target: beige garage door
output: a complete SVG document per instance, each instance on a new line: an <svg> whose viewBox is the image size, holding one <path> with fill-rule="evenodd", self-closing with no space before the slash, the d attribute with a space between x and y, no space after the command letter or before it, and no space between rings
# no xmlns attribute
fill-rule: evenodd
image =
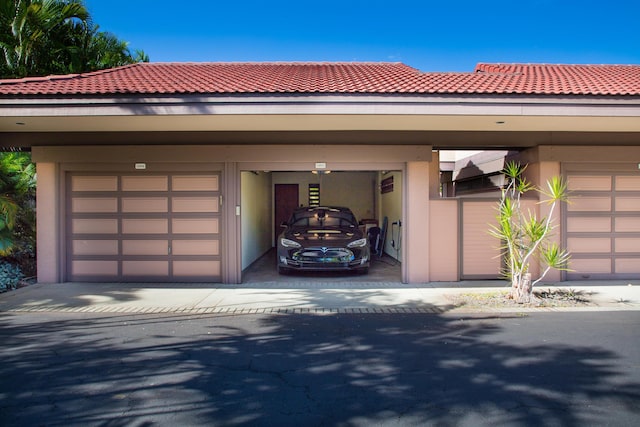
<svg viewBox="0 0 640 427"><path fill-rule="evenodd" d="M502 271L504 267L501 252L501 242L490 233L491 227L498 225L497 219L499 199L466 199L460 199L461 221L461 279L490 279L503 278ZM521 200L524 211L537 214L538 201L530 199ZM535 267L531 268L535 272Z"/></svg>
<svg viewBox="0 0 640 427"><path fill-rule="evenodd" d="M178 281L200 282L221 281L220 212L220 174L73 174L69 175L67 181L67 279L73 281L179 282Z"/></svg>
<svg viewBox="0 0 640 427"><path fill-rule="evenodd" d="M592 174L584 173L568 173L569 188L572 192L572 202L565 209L566 226L565 231L565 243L572 254L571 272L567 273L567 279L572 280L597 279L640 279L640 176L629 174Z"/></svg>
<svg viewBox="0 0 640 427"><path fill-rule="evenodd" d="M496 224L497 206L497 201L491 200L473 200L461 199L461 279L494 279L499 277L501 268L500 242L489 233L490 225Z"/></svg>

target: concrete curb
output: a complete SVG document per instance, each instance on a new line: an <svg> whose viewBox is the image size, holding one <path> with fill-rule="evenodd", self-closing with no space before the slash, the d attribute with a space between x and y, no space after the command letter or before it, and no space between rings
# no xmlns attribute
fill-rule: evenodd
<svg viewBox="0 0 640 427"><path fill-rule="evenodd" d="M589 311L640 311L640 286L602 283L592 286L576 283L557 285L547 285L541 287L582 293L591 302L587 305L575 306L510 306L456 305L455 298L462 294L503 292L509 289L499 282L472 282L480 286L471 287L469 282L448 283L442 286L432 283L419 286L396 283L346 284L321 286L316 283L303 284L267 284L250 286L168 284L104 284L88 283L36 284L0 295L0 313L43 313L47 312L97 314L177 314L234 315L257 314L425 314L582 312Z"/></svg>
<svg viewBox="0 0 640 427"><path fill-rule="evenodd" d="M213 315L223 315L227 316L265 314L271 315L280 314L307 314L320 315L343 314L433 314L513 313L578 312L636 311L640 311L640 307L633 305L610 306L548 307L439 307L350 307L329 308L309 307L276 307L262 308L240 307L145 307L123 306L103 306L67 307L51 306L15 307L0 311L7 313L64 313L142 315L164 314Z"/></svg>

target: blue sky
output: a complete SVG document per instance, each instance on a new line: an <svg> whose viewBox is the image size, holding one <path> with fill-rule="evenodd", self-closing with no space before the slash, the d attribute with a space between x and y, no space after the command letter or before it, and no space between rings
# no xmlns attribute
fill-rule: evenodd
<svg viewBox="0 0 640 427"><path fill-rule="evenodd" d="M94 19L103 31L108 31L129 42L132 49L143 49L153 62L194 61L382 61L401 62L424 71L472 71L477 62L506 62L582 64L589 63L640 64L640 0L589 0L469 1L465 0L411 1L392 0L258 1L251 0L217 1L184 0L180 2L160 0L84 0Z"/></svg>

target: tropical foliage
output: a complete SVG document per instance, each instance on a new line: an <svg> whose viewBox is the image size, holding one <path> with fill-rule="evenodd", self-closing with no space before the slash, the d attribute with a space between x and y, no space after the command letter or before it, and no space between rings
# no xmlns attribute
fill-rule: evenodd
<svg viewBox="0 0 640 427"><path fill-rule="evenodd" d="M35 275L35 250L36 228L35 205L36 174L35 165L31 163L30 153L12 152L0 153L0 254L3 262L7 262L17 266L26 274Z"/></svg>
<svg viewBox="0 0 640 427"><path fill-rule="evenodd" d="M16 78L57 74L82 73L149 60L143 51L132 52L126 43L112 34L100 31L92 19L82 0L0 0L0 78ZM16 152L0 152L0 282L3 289L11 288L10 284L21 274L35 275L35 166L31 163L29 154Z"/></svg>
<svg viewBox="0 0 640 427"><path fill-rule="evenodd" d="M82 0L0 0L0 49L2 57L0 63L0 77L9 78L86 72L149 60L143 51L131 52L127 43L118 39L112 34L99 31L98 25L94 24L89 13Z"/></svg>
<svg viewBox="0 0 640 427"><path fill-rule="evenodd" d="M20 281L24 278L24 276L19 266L15 265L3 260L0 260L0 292L4 292L15 289Z"/></svg>
<svg viewBox="0 0 640 427"><path fill-rule="evenodd" d="M498 206L498 225L491 227L490 233L501 241L501 251L505 265L503 273L512 283L511 297L520 302L530 302L533 296L533 287L544 278L551 269L567 270L570 256L567 250L560 248L557 243L549 241L555 227L552 220L554 211L561 202L568 202L568 191L566 181L556 176L546 182L546 189L540 189L529 182L523 175L527 167L515 162L508 162L504 170L507 181ZM546 203L550 205L548 217L539 219L530 211L525 212L522 201L522 196L529 191L534 191L544 195L544 200L540 203ZM532 281L530 266L534 260L542 264L542 272L536 280Z"/></svg>

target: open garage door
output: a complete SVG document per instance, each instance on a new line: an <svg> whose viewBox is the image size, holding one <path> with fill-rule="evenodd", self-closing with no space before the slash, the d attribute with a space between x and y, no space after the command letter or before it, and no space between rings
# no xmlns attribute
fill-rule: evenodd
<svg viewBox="0 0 640 427"><path fill-rule="evenodd" d="M72 173L67 176L67 281L105 281L216 282L221 280L221 242L220 177L218 173L180 174L96 174Z"/></svg>
<svg viewBox="0 0 640 427"><path fill-rule="evenodd" d="M302 280L306 282L348 281L353 282L400 282L402 278L401 264L402 254L402 171L350 170L316 171L304 170L273 170L272 164L269 172L246 171L242 173L242 234L243 283L262 282L296 282ZM283 229L278 225L287 219L295 206L314 206L348 206L362 223L361 228L365 233L374 227L382 227L384 218L387 217L387 233L381 255L373 254L368 275L355 275L348 271L310 271L294 272L290 275L278 275L275 248L277 237ZM275 218L284 207L290 210L284 218ZM293 196L282 197L282 188L294 191ZM386 185L383 192L381 183L384 179ZM278 226L269 227L270 220ZM288 202L294 199L293 208Z"/></svg>

